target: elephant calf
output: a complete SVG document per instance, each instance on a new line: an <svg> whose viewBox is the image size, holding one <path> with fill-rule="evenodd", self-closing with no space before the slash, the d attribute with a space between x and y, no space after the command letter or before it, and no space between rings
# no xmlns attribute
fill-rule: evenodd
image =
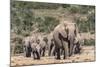
<svg viewBox="0 0 100 67"><path fill-rule="evenodd" d="M33 58L36 59L40 59L40 52L41 48L39 44L40 43L32 43L31 47L32 49Z"/></svg>
<svg viewBox="0 0 100 67"><path fill-rule="evenodd" d="M24 51L23 49L24 53L24 56L27 57L31 57L31 51L32 51L31 47L30 38L28 37L24 39L23 42L23 47Z"/></svg>
<svg viewBox="0 0 100 67"><path fill-rule="evenodd" d="M47 40L48 52L48 56L55 56L55 47L54 42L53 33L52 31L49 35L48 33Z"/></svg>
<svg viewBox="0 0 100 67"><path fill-rule="evenodd" d="M33 54L34 59L40 59L40 50L41 48L39 44L39 41L36 40L36 38L31 36L32 37L27 37L23 40L23 44L24 54L25 57L31 57L31 54Z"/></svg>
<svg viewBox="0 0 100 67"><path fill-rule="evenodd" d="M82 46L84 42L84 40L82 39L80 34L77 34L77 37L75 38L74 45L73 53L76 54L80 53L80 52L82 48Z"/></svg>

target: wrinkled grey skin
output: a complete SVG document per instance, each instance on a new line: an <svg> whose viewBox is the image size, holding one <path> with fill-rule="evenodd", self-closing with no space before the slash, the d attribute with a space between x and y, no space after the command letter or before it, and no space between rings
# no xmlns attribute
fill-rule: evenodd
<svg viewBox="0 0 100 67"><path fill-rule="evenodd" d="M80 42L78 40L75 44L74 42L73 53L74 54L80 54L81 49L80 44Z"/></svg>
<svg viewBox="0 0 100 67"><path fill-rule="evenodd" d="M41 47L40 54L41 56L45 56L45 55L47 44L45 41L44 37L40 35L40 36L37 37L38 42L39 40L40 49Z"/></svg>
<svg viewBox="0 0 100 67"><path fill-rule="evenodd" d="M41 48L39 44L39 42L33 42L31 46L32 50L33 58L36 59L40 59L40 52Z"/></svg>
<svg viewBox="0 0 100 67"><path fill-rule="evenodd" d="M31 57L31 52L32 50L30 41L30 37L28 37L24 39L23 42L23 46L24 56L27 57Z"/></svg>
<svg viewBox="0 0 100 67"><path fill-rule="evenodd" d="M82 49L82 45L84 45L84 38L83 40L80 33L79 32L75 38L74 45L74 52L73 50L74 54L80 54Z"/></svg>
<svg viewBox="0 0 100 67"><path fill-rule="evenodd" d="M31 37L26 37L23 42L24 42L23 47L24 45L24 56L27 57L31 57L31 54L33 54L34 59L40 59L40 53L41 47L39 43L41 42L39 41L37 41L36 36L29 36Z"/></svg>
<svg viewBox="0 0 100 67"><path fill-rule="evenodd" d="M76 32L76 26L72 23L62 23L64 24L60 24L56 27L55 28L53 34L55 45L56 50L57 54L57 59L61 59L60 58L61 51L64 51L64 57L62 58L66 59L67 57L72 55L73 51L74 43L75 37L77 33Z"/></svg>
<svg viewBox="0 0 100 67"><path fill-rule="evenodd" d="M55 56L55 47L54 42L53 33L51 32L47 37L48 42L47 40L48 50L48 56Z"/></svg>

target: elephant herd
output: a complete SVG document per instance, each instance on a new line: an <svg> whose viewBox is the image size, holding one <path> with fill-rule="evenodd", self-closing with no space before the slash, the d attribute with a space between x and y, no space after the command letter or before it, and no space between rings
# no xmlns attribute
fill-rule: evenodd
<svg viewBox="0 0 100 67"><path fill-rule="evenodd" d="M53 31L49 34L45 35L36 34L36 33L32 36L31 36L24 38L23 43L24 51L24 55L25 57L29 57L33 56L34 59L39 59L47 54L47 56L55 56L56 59L61 59L61 55L63 55L63 59L66 59L71 56L75 54L76 54L80 53L81 49L80 36L79 32L78 34L78 29L75 23L69 22L71 23L65 22L63 23L62 23L56 26Z"/></svg>

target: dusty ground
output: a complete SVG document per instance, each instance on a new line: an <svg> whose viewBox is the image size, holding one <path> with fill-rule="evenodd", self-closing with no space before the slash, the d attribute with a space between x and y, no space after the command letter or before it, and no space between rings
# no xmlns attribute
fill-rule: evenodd
<svg viewBox="0 0 100 67"><path fill-rule="evenodd" d="M82 61L86 62L91 61L95 61L95 47L93 46L84 46L81 54L79 54L72 56L65 60L61 59L62 60L56 60L54 56L48 57L49 56L43 57L42 56L40 60L34 60L32 57L28 58L24 57L19 55L20 56L11 56L11 66L17 66L28 65L32 65L45 64L51 64L62 63L66 63L79 62L84 62Z"/></svg>

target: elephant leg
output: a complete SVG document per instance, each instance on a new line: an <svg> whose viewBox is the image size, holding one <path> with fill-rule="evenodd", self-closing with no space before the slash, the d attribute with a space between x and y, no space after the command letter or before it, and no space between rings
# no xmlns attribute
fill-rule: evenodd
<svg viewBox="0 0 100 67"><path fill-rule="evenodd" d="M32 51L31 47L28 47L28 57L31 57L31 51Z"/></svg>
<svg viewBox="0 0 100 67"><path fill-rule="evenodd" d="M57 48L57 52L56 50L57 54L57 59L61 59L60 56L60 48Z"/></svg>
<svg viewBox="0 0 100 67"><path fill-rule="evenodd" d="M38 51L36 51L36 54L37 58L35 59L40 59L40 55Z"/></svg>
<svg viewBox="0 0 100 67"><path fill-rule="evenodd" d="M42 57L43 55L43 49L41 49L40 54Z"/></svg>
<svg viewBox="0 0 100 67"><path fill-rule="evenodd" d="M51 56L51 49L49 49L48 57L49 56Z"/></svg>
<svg viewBox="0 0 100 67"><path fill-rule="evenodd" d="M43 49L43 55L41 56L45 56L45 46Z"/></svg>
<svg viewBox="0 0 100 67"><path fill-rule="evenodd" d="M30 52L28 47L26 47L25 50L24 55L27 57L31 57L31 50Z"/></svg>
<svg viewBox="0 0 100 67"><path fill-rule="evenodd" d="M64 48L63 52L64 50L64 55L63 59L67 59L68 55L68 43L65 41L63 41L63 47L64 45L63 50Z"/></svg>
<svg viewBox="0 0 100 67"><path fill-rule="evenodd" d="M52 56L52 51L53 45L51 45L53 44L49 45L49 56Z"/></svg>
<svg viewBox="0 0 100 67"><path fill-rule="evenodd" d="M45 49L43 47L40 52L41 57L42 56L45 56Z"/></svg>
<svg viewBox="0 0 100 67"><path fill-rule="evenodd" d="M64 53L64 49L63 47L60 51L61 55L65 54Z"/></svg>
<svg viewBox="0 0 100 67"><path fill-rule="evenodd" d="M55 46L52 46L52 49L50 54L51 56L55 56Z"/></svg>
<svg viewBox="0 0 100 67"><path fill-rule="evenodd" d="M51 44L49 52L49 56L53 56L51 54L52 46Z"/></svg>
<svg viewBox="0 0 100 67"><path fill-rule="evenodd" d="M68 41L68 55L70 58L70 41Z"/></svg>
<svg viewBox="0 0 100 67"><path fill-rule="evenodd" d="M70 52L69 56L72 56L73 52L73 48L74 46L72 42L70 45Z"/></svg>
<svg viewBox="0 0 100 67"><path fill-rule="evenodd" d="M32 52L33 54L33 58L36 59L36 56L34 51Z"/></svg>
<svg viewBox="0 0 100 67"><path fill-rule="evenodd" d="M77 50L76 49L76 45L74 45L73 48L72 54L76 54Z"/></svg>
<svg viewBox="0 0 100 67"><path fill-rule="evenodd" d="M24 46L23 51L24 51L23 56L26 57L26 48Z"/></svg>

